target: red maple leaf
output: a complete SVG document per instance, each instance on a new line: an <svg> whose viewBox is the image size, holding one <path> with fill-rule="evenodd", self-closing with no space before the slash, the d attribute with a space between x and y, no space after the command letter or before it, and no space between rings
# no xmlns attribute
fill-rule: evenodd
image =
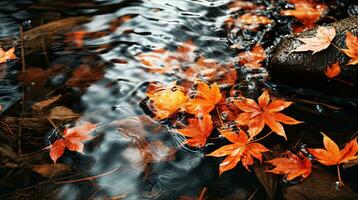
<svg viewBox="0 0 358 200"><path fill-rule="evenodd" d="M86 123L81 124L71 128L66 128L64 129L62 138L55 140L50 146L46 147L46 149L50 149L50 156L54 163L62 156L66 148L71 151L75 151L81 153L83 153L84 144L82 143L85 141L91 140L93 138L89 134L95 130L96 126L95 124L90 123L86 122Z"/></svg>

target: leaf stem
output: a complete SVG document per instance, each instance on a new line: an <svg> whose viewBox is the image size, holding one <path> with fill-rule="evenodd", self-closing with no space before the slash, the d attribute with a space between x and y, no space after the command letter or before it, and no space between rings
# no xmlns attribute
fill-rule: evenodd
<svg viewBox="0 0 358 200"><path fill-rule="evenodd" d="M250 143L258 142L259 141L264 139L270 135L273 131L270 131L269 133L262 137L255 140L250 141ZM250 140L251 140L251 139L250 138Z"/></svg>
<svg viewBox="0 0 358 200"><path fill-rule="evenodd" d="M216 111L219 118L220 122L222 126L223 128L224 126L224 124L222 120L221 115L218 109L218 107L216 107Z"/></svg>
<svg viewBox="0 0 358 200"><path fill-rule="evenodd" d="M344 184L341 178L340 169L340 167L338 163L337 166L337 171L339 183L340 188L342 186L344 186Z"/></svg>

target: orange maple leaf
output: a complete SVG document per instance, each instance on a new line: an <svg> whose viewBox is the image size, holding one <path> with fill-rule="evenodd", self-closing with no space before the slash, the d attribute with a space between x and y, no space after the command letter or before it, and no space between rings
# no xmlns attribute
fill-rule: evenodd
<svg viewBox="0 0 358 200"><path fill-rule="evenodd" d="M175 88L169 88L157 91L152 94L147 93L147 95L151 101L156 111L156 114L155 112L156 118L157 118L161 120L169 117L180 109L184 104L187 100L187 98L185 94L180 89L173 87Z"/></svg>
<svg viewBox="0 0 358 200"><path fill-rule="evenodd" d="M10 60L16 59L17 58L15 54L14 55L15 49L15 47L12 48L6 51L4 51L0 46L0 64L8 62Z"/></svg>
<svg viewBox="0 0 358 200"><path fill-rule="evenodd" d="M185 108L188 113L194 114L196 115L202 113L206 114L211 112L220 101L222 98L222 94L221 94L219 86L215 83L213 84L209 87L206 83L203 82L199 82L197 86L197 96L193 99L191 99L186 103Z"/></svg>
<svg viewBox="0 0 358 200"><path fill-rule="evenodd" d="M350 57L351 59L347 65L357 65L358 63L358 37L354 36L351 32L347 32L346 35L346 44L348 49L342 49L346 55Z"/></svg>
<svg viewBox="0 0 358 200"><path fill-rule="evenodd" d="M314 54L327 48L328 48L334 38L336 34L336 32L335 28L331 27L327 28L323 27L318 27L317 31L315 36L310 38L299 38L297 39L304 43L299 46L295 49L292 51L295 52L314 51L313 52L312 54Z"/></svg>
<svg viewBox="0 0 358 200"><path fill-rule="evenodd" d="M213 123L210 115L204 115L202 116L197 118L189 119L189 125L185 128L176 130L178 133L186 137L190 138L186 140L185 144L188 144L189 146L196 147L201 147L201 148L205 146L207 139L210 135L213 129Z"/></svg>
<svg viewBox="0 0 358 200"><path fill-rule="evenodd" d="M252 51L243 52L238 55L237 59L238 59L240 64L245 66L253 68L258 68L262 66L261 62L265 60L266 56L265 52L262 46L258 44L253 47Z"/></svg>
<svg viewBox="0 0 358 200"><path fill-rule="evenodd" d="M282 10L280 14L284 16L292 16L299 20L304 26L309 27L313 27L313 26L321 17L325 12L327 10L327 6L323 4L317 4L310 0L293 0L289 1L295 5L295 9L293 10Z"/></svg>
<svg viewBox="0 0 358 200"><path fill-rule="evenodd" d="M89 134L95 130L96 126L97 125L87 122L82 124L71 128L66 128L64 129L62 138L58 139L51 144L50 146L46 147L46 149L50 149L50 156L54 163L62 156L66 148L71 151L75 151L83 154L83 150L84 146L83 141L91 140L93 138Z"/></svg>
<svg viewBox="0 0 358 200"><path fill-rule="evenodd" d="M309 153L310 153L315 157L317 161L326 166L337 165L337 172L340 185L342 186L344 185L342 179L341 181L340 170L339 165L343 163L347 163L352 160L354 160L358 158L356 155L358 151L357 137L352 140L348 143L345 146L342 150L340 150L337 144L327 136L323 133L322 132L323 137L323 141L325 149L317 148L308 148Z"/></svg>
<svg viewBox="0 0 358 200"><path fill-rule="evenodd" d="M220 157L227 156L221 163L219 167L219 172L220 176L223 172L233 169L241 160L243 166L250 171L248 167L254 163L253 158L257 158L261 163L262 159L262 153L269 151L266 147L259 143L251 142L250 141L247 135L244 131L240 131L239 134L231 131L224 130L219 132L227 139L234 144L229 144L222 147L207 155L207 156Z"/></svg>
<svg viewBox="0 0 358 200"><path fill-rule="evenodd" d="M298 156L290 152L286 152L285 154L284 152L284 157L276 158L265 162L272 164L274 168L270 170L266 170L266 172L269 172L277 174L284 174L286 179L290 181L300 176L302 176L303 179L308 177L311 172L312 168L312 165L310 160L305 156L301 153L297 154L300 156Z"/></svg>
<svg viewBox="0 0 358 200"><path fill-rule="evenodd" d="M242 100L235 102L236 106L244 112L239 114L235 122L240 125L248 125L250 137L252 138L259 134L264 128L265 124L270 127L272 131L283 137L287 140L285 132L283 127L281 123L292 125L303 123L297 120L279 112L290 106L293 103L281 100L275 100L270 102L270 97L267 91L264 91L258 99L258 104L253 100L249 98L245 98Z"/></svg>
<svg viewBox="0 0 358 200"><path fill-rule="evenodd" d="M245 28L252 29L256 28L260 25L264 25L272 23L272 20L264 16L256 15L250 13L246 13L238 18L238 22Z"/></svg>
<svg viewBox="0 0 358 200"><path fill-rule="evenodd" d="M327 136L323 133L323 141L325 149L323 149L317 148L319 149L308 148L309 153L310 153L315 157L317 161L327 166L336 165L349 162L350 160L357 159L358 157L356 155L358 151L357 138L355 138L347 144L345 146L342 150L340 150L337 144Z"/></svg>
<svg viewBox="0 0 358 200"><path fill-rule="evenodd" d="M328 65L324 72L327 77L331 79L339 75L341 71L341 69L339 64L338 62L336 63L329 66Z"/></svg>

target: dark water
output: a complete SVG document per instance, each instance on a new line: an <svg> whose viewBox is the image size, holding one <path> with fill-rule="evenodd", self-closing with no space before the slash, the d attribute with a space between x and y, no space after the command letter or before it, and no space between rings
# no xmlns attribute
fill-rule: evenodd
<svg viewBox="0 0 358 200"><path fill-rule="evenodd" d="M281 19L274 26L268 25L256 32L244 31L233 32L225 30L225 20L230 16L236 16L227 7L229 0L140 0L56 1L0 1L0 39L9 40L11 44L19 44L22 25L26 32L49 22L71 17L85 16L89 18L88 22L63 28L68 30L60 31L50 40L38 41L38 48L28 49L31 53L26 56L26 69L37 68L45 70L49 78L44 81L42 75L29 82L19 78L22 68L20 61L11 61L2 72L4 77L0 82L0 100L4 108L3 116L26 117L36 117L41 115L31 112L31 104L58 94L63 94L60 105L65 106L82 115L78 121L91 121L102 125L96 133L97 137L86 144L85 155L66 152L59 162L71 166L71 171L62 177L48 180L31 171L31 165L50 163L47 151L41 151L58 133L51 127L24 128L14 127L22 133L16 137L9 136L0 138L2 146L8 145L23 155L11 162L19 164L15 167L1 167L0 172L0 199L122 199L182 199L197 198L204 187L208 188L205 198L212 199L247 199L255 192L254 199L266 199L266 194L254 174L245 170L241 165L219 177L217 171L219 159L205 158L205 153L211 152L218 141L214 141L202 150L189 148L180 145L184 138L180 137L167 127L165 121L161 124L151 118L143 104L149 84L154 82L166 85L184 77L174 71L163 74L149 72L138 60L139 54L158 49L164 49L174 52L178 47L191 41L195 50L189 53L189 67L201 56L223 63L230 63L239 52L229 48L233 43L241 42L247 50L259 40L269 54L282 36L291 33L289 27L292 19ZM345 108L333 101L333 106L318 103L320 99L316 92L310 93L285 86L278 87L273 82L263 83L269 77L266 69L248 70L235 66L239 78L235 87L254 97L263 87L269 87L279 95L291 98L298 103L289 112L291 116L307 122L303 125L285 128L289 137L288 148L296 149L302 144L321 146L321 138L320 131L329 132L331 137L340 145L352 138L358 128L356 106ZM288 6L282 1L272 6L270 1L254 1L268 7L262 14L279 20L279 10ZM160 141L167 149L159 149L153 162L145 162L148 157L143 150L143 143L154 143ZM357 170L354 166L343 173L343 178L356 189ZM90 73L81 76L85 81L75 80L69 81L74 71L80 67L89 69ZM66 34L75 31L85 31L89 34L78 40ZM92 176L98 176L88 181L64 182ZM112 123L118 120L121 127L127 128L127 132L120 131ZM174 159L167 159L173 149L177 151ZM338 19L348 16L344 14L337 14ZM276 138L275 142L283 142ZM32 71L28 76L34 76ZM334 169L328 169L334 174ZM18 48L17 55L21 55Z"/></svg>

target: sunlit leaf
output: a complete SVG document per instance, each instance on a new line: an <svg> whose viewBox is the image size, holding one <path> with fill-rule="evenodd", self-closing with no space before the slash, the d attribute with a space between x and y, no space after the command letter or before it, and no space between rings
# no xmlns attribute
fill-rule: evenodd
<svg viewBox="0 0 358 200"><path fill-rule="evenodd" d="M342 49L346 55L350 57L351 59L348 63L347 65L357 65L358 63L358 37L353 35L351 32L347 32L346 35L346 44L348 49Z"/></svg>

